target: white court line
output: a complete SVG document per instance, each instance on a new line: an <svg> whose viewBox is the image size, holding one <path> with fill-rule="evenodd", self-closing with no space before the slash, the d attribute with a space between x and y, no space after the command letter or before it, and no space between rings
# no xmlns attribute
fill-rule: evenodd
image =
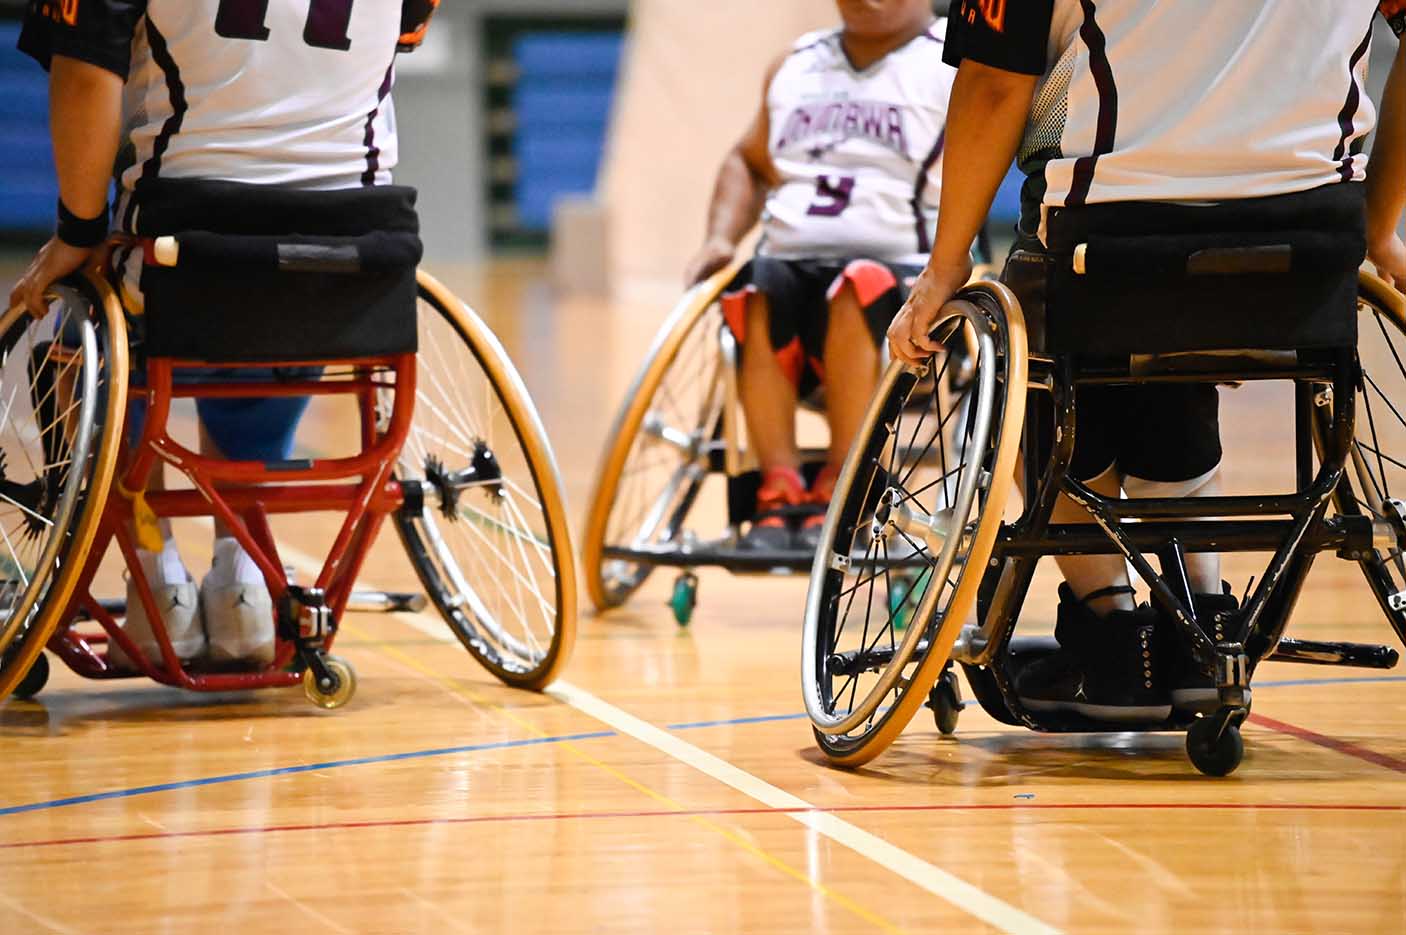
<svg viewBox="0 0 1406 935"><path fill-rule="evenodd" d="M545 693L624 734L771 808L873 862L996 929L1014 935L1059 935L1059 930L925 860L722 759L567 682L558 679ZM458 643L442 620L424 613L396 613L396 619L443 643ZM282 545L279 552L295 564L318 570L322 564L307 553Z"/></svg>

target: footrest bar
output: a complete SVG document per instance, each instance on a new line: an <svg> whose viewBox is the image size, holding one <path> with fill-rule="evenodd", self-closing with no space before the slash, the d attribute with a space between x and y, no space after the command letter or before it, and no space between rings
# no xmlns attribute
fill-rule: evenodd
<svg viewBox="0 0 1406 935"><path fill-rule="evenodd" d="M1390 646L1336 642L1282 639L1267 661L1289 662L1314 665L1337 666L1377 669L1391 669L1397 665L1400 656L1396 650Z"/></svg>

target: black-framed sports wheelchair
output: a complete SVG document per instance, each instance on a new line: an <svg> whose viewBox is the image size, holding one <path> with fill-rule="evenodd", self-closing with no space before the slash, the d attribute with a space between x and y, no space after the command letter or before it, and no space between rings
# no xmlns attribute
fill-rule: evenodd
<svg viewBox="0 0 1406 935"><path fill-rule="evenodd" d="M795 574L809 572L815 553L807 549L759 550L742 546L742 529L756 515L761 476L754 453L748 447L739 389L740 345L726 321L722 297L746 262L743 258L687 291L664 320L611 428L587 514L582 545L583 571L589 597L600 612L624 604L658 566L678 569L668 604L678 624L688 626L698 599L697 567L718 567L739 575ZM825 463L828 450L803 437L800 452L807 481L812 482ZM802 384L801 410L814 414L823 411L823 386ZM991 267L979 264L975 276L988 275ZM984 238L978 255L990 256Z"/></svg>
<svg viewBox="0 0 1406 935"><path fill-rule="evenodd" d="M138 236L116 242L114 269L70 277L54 289L52 309L42 320L14 308L0 319L0 694L33 697L48 680L48 652L93 680L142 676L193 691L221 691L301 684L310 701L327 709L347 703L357 687L354 668L330 652L347 609L413 610L426 603L421 595L365 595L354 587L381 524L389 518L429 599L470 655L507 685L540 690L563 668L574 643L576 584L560 478L538 416L505 351L481 318L418 266L421 250L412 189L386 187L337 192L304 192L235 183L164 180L139 189ZM221 519L261 572L272 599L273 653L268 664L182 657L172 643L135 549L170 516ZM344 401L344 418L310 440L311 456L264 461L232 460L196 451L174 438L170 424L175 401L309 396ZM270 517L318 512L341 514L324 560L303 585L281 559ZM127 602L96 596L95 583L108 548L115 547L150 620L152 645L143 648L121 624ZM163 464L186 478L189 489L153 490L150 478ZM140 266L140 296L132 296L121 271Z"/></svg>
<svg viewBox="0 0 1406 935"><path fill-rule="evenodd" d="M954 731L961 702L954 664L962 668L979 704L997 721L1043 731L1186 730L1189 759L1203 774L1226 775L1244 755L1239 726L1249 713L1251 676L1265 659L1389 669L1399 657L1390 647L1292 640L1283 636L1306 575L1319 552L1357 562L1397 637L1406 643L1406 505L1396 498L1406 485L1406 303L1388 284L1356 269L1364 251L1359 227L1314 229L1300 203L1268 202L1255 227L1182 206L1141 207L1139 229L1122 214L1088 211L1052 242L1043 314L1030 330L1014 292L999 283L973 283L944 308L932 336L947 348L976 344L975 373L954 393L941 377L955 355L937 354L922 367L889 366L838 483L812 573L804 620L802 679L805 704L820 748L836 765L859 766L885 750L926 703L943 734ZM1165 382L1232 383L1287 380L1294 386L1294 492L1190 499L1108 499L1069 477L1081 387ZM1215 681L1217 701L1209 712L1173 708L1166 719L1137 724L1027 708L1013 687L1023 666L1054 651L1053 639L1014 635L1038 560L1061 554L1121 554L1148 586L1198 670ZM1207 631L1197 621L1183 561L1189 552L1268 552L1273 557L1242 608ZM1051 525L1050 514L1061 491L1087 510L1092 523ZM915 556L926 567L900 594L912 623L900 629L892 589L900 571L910 583ZM1041 409L1055 437L1041 439Z"/></svg>

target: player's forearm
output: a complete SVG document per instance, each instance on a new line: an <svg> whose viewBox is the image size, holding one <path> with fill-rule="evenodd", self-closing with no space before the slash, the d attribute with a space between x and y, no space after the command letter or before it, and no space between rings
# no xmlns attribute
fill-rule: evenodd
<svg viewBox="0 0 1406 935"><path fill-rule="evenodd" d="M950 99L937 233L930 265L939 268L966 268L970 247L984 224L995 195L1017 151L1025 127L1037 79L1033 77L995 69L968 60L960 66Z"/></svg>
<svg viewBox="0 0 1406 935"><path fill-rule="evenodd" d="M1397 54L1383 95L1380 119L1368 167L1367 184L1368 238L1376 240L1391 236L1396 229L1406 205L1406 41L1398 44Z"/></svg>
<svg viewBox="0 0 1406 935"><path fill-rule="evenodd" d="M708 217L707 239L725 242L735 247L744 235L756 224L761 212L766 192L764 181L755 173L739 150L734 148L725 158L716 180Z"/></svg>
<svg viewBox="0 0 1406 935"><path fill-rule="evenodd" d="M106 206L109 186L118 150L121 126L123 80L114 73L78 60L55 55L52 62L50 76L50 113L51 135L61 197L69 211L81 218L93 218L101 214Z"/></svg>

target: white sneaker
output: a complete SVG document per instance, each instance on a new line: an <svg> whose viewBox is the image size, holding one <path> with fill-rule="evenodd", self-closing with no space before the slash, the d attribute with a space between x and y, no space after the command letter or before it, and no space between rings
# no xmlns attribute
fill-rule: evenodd
<svg viewBox="0 0 1406 935"><path fill-rule="evenodd" d="M260 667L268 666L274 659L274 615L271 597L260 571L234 538L216 539L211 570L201 582L200 599L209 636L209 658L216 663L244 662Z"/></svg>
<svg viewBox="0 0 1406 935"><path fill-rule="evenodd" d="M178 658L186 662L202 654L206 643L197 592L193 579L180 561L173 545L169 544L160 554L138 549L137 554L168 637ZM126 615L122 627L150 663L159 667L163 665L161 650L134 581L128 577L126 593ZM130 670L137 668L115 640L109 643L108 663L115 668Z"/></svg>

